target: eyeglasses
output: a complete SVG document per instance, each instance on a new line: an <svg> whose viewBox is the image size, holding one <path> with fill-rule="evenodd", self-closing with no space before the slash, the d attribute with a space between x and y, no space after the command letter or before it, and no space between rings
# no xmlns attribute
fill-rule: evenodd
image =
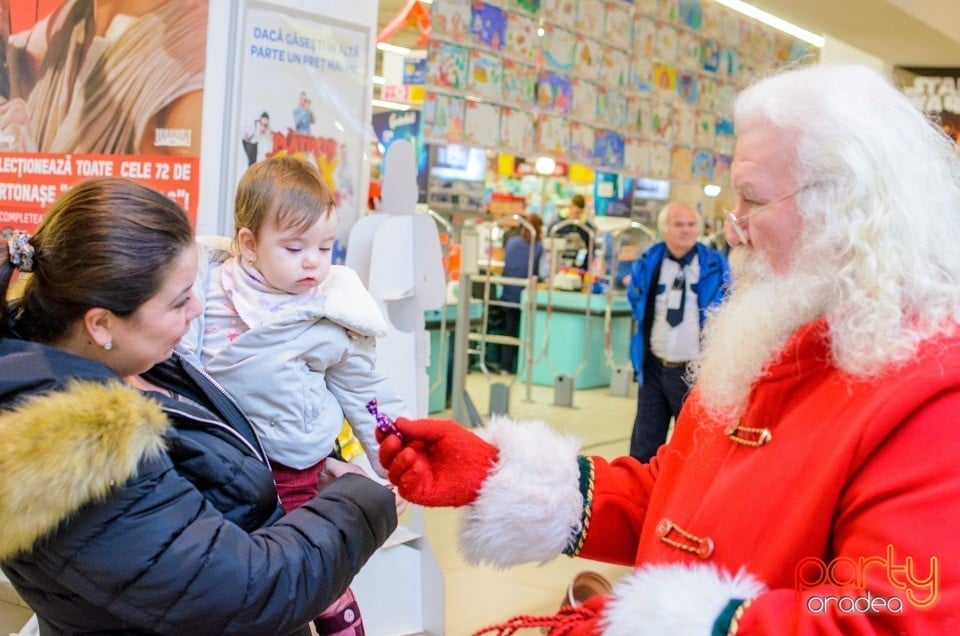
<svg viewBox="0 0 960 636"><path fill-rule="evenodd" d="M761 213L817 185L816 182L799 188L770 202L757 206L746 206L749 208L747 213L738 218L732 211L724 209L725 217L733 229L741 243L746 243L748 240L742 228L742 224L748 220L757 216Z"/></svg>

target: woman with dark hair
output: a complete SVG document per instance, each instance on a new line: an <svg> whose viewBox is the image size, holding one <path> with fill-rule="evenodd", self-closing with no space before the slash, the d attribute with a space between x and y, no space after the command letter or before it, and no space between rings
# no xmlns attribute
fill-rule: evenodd
<svg viewBox="0 0 960 636"><path fill-rule="evenodd" d="M331 460L330 484L298 510L283 516L266 457L250 424L231 398L201 370L172 351L201 309L191 291L198 266L192 231L182 210L164 196L129 180L107 178L84 182L68 191L53 207L33 237L14 233L0 251L0 292L5 300L13 271L31 272L20 300L0 306L0 566L23 599L36 611L42 634L109 633L285 634L309 633L308 622L341 595L359 569L396 527L395 496L386 488Z"/></svg>

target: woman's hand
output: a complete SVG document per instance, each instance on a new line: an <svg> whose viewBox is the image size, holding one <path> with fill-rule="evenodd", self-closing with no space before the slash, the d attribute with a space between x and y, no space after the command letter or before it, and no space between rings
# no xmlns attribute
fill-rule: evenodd
<svg viewBox="0 0 960 636"><path fill-rule="evenodd" d="M322 489L340 477L346 474L351 473L359 474L372 479L370 475L358 465L330 457L325 460L323 468L318 477L319 488ZM405 511L409 503L405 498L400 495L396 487L391 484L384 485L394 494L397 514L398 518Z"/></svg>
<svg viewBox="0 0 960 636"><path fill-rule="evenodd" d="M346 474L351 473L359 474L369 478L369 474L360 467L354 464L336 459L332 457L328 457L325 461L322 469L319 474L318 479L319 487L321 490L326 486L330 484L338 478Z"/></svg>

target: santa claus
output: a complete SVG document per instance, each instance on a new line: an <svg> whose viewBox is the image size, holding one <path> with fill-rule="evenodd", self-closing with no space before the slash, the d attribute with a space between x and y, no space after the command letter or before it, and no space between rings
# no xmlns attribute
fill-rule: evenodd
<svg viewBox="0 0 960 636"><path fill-rule="evenodd" d="M728 300L706 323L703 352L693 371L695 386L676 423L674 436L647 465L628 457L611 461L579 454L578 444L542 423L495 420L476 434L451 421L398 421L399 434L381 433L381 459L404 498L429 506L464 506L461 546L467 558L503 566L564 554L636 566L608 595L593 598L555 634L736 634L960 633L960 451L960 244L960 184L960 159L952 142L884 78L864 67L823 65L783 73L758 82L738 97L734 113L738 137L730 174L737 205L728 215L726 234L737 274Z"/></svg>

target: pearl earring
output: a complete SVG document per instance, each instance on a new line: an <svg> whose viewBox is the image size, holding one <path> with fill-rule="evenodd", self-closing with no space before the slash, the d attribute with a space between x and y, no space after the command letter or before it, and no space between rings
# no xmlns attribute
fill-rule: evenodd
<svg viewBox="0 0 960 636"><path fill-rule="evenodd" d="M107 351L108 351L112 350L113 346L112 341L107 341L103 346L103 348Z"/></svg>

